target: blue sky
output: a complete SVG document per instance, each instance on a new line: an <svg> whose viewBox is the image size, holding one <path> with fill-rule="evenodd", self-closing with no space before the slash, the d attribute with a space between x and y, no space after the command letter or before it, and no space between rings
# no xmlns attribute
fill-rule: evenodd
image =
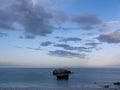
<svg viewBox="0 0 120 90"><path fill-rule="evenodd" d="M0 0L0 67L119 67L120 65L120 10L120 0Z"/></svg>

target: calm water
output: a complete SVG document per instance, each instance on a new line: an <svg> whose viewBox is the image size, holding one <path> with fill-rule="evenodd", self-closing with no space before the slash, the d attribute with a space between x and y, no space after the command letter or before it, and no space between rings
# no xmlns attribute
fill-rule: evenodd
<svg viewBox="0 0 120 90"><path fill-rule="evenodd" d="M55 69L48 68L42 69L44 68L34 68L29 69L17 68L0 68L0 87L43 87L52 88L59 87L57 88L68 87L79 87L86 88L84 87L97 88L101 88L105 85L110 85L111 89L113 87L117 87L120 88L120 86L114 86L113 83L113 82L120 81L120 68L114 69L116 68L107 69L109 68L74 68L68 69L74 72L74 74L71 74L69 80L56 80L56 77L52 75L52 71ZM93 83L96 82L96 84Z"/></svg>

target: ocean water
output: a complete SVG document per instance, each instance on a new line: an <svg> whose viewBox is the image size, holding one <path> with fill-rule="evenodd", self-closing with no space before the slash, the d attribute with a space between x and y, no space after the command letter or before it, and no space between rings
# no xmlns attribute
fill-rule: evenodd
<svg viewBox="0 0 120 90"><path fill-rule="evenodd" d="M117 86L113 85L113 81L114 82L120 81L120 68L71 68L67 69L70 70L75 73L71 74L70 73L69 80L57 80L55 76L52 75L52 70L53 72L54 68L0 68L0 87L25 87L48 88L75 88L73 87L80 88L101 88L105 86L105 85L109 85L111 89L112 88L120 88L120 86ZM96 84L94 83L95 81L96 83Z"/></svg>

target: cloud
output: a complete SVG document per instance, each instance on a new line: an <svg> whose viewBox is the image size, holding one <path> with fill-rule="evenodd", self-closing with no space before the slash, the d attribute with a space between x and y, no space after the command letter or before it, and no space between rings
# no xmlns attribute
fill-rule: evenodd
<svg viewBox="0 0 120 90"><path fill-rule="evenodd" d="M67 50L75 50L75 47L69 46L71 45L63 44L56 44L53 46L57 47L61 47Z"/></svg>
<svg viewBox="0 0 120 90"><path fill-rule="evenodd" d="M34 39L36 37L33 35L29 35L31 34L22 36L18 37L21 39Z"/></svg>
<svg viewBox="0 0 120 90"><path fill-rule="evenodd" d="M88 42L90 43L85 43L85 45L95 47L96 47L101 43L92 42Z"/></svg>
<svg viewBox="0 0 120 90"><path fill-rule="evenodd" d="M88 47L75 47L65 44L56 44L53 46L58 47L60 47L65 49L66 50L73 50L81 52L91 52L92 47L91 49L91 47L86 48Z"/></svg>
<svg viewBox="0 0 120 90"><path fill-rule="evenodd" d="M49 51L49 53L47 54L54 56L62 57L66 57L69 58L67 57L72 58L85 58L86 55L85 54L81 54L68 51L60 50L57 50L53 51Z"/></svg>
<svg viewBox="0 0 120 90"><path fill-rule="evenodd" d="M41 50L38 46L38 48L26 47L27 49L34 50Z"/></svg>
<svg viewBox="0 0 120 90"><path fill-rule="evenodd" d="M25 47L19 46L15 46L15 48L22 49L27 48L25 49L36 50L41 50L41 48L39 47L35 48L31 47Z"/></svg>
<svg viewBox="0 0 120 90"><path fill-rule="evenodd" d="M100 28L100 31L106 32L107 31L111 31L112 27L117 25L120 24L120 21L110 21L108 22L104 22Z"/></svg>
<svg viewBox="0 0 120 90"><path fill-rule="evenodd" d="M43 7L44 7L44 8L47 12L51 13L53 17L53 21L51 22L54 22L56 25L61 26L61 24L62 24L68 21L69 18L64 9L63 6L60 5L64 5L62 4L64 3L59 0L34 0L37 1L37 5L38 4Z"/></svg>
<svg viewBox="0 0 120 90"><path fill-rule="evenodd" d="M97 26L102 24L102 20L97 17L96 15L87 13L83 13L75 15L74 15L72 19L73 22L75 22L81 26L81 28L85 29L89 29L87 30L92 29L97 27Z"/></svg>
<svg viewBox="0 0 120 90"><path fill-rule="evenodd" d="M64 11L65 10L62 10L57 6L59 2L56 0L12 0L11 2L6 4L7 5L1 5L0 12L0 30L17 30L20 28L15 25L19 25L24 30L20 30L24 32L25 38L31 39L27 36L33 35L34 37L39 36L45 36L52 33L57 27L56 25L56 27L52 24L53 22L57 25L66 21L68 17ZM54 10L53 8L54 6Z"/></svg>
<svg viewBox="0 0 120 90"><path fill-rule="evenodd" d="M102 42L111 43L120 43L120 30L116 30L116 31L107 32L102 34L97 37L98 40Z"/></svg>
<svg viewBox="0 0 120 90"><path fill-rule="evenodd" d="M0 10L0 30L4 30L2 29L7 30L14 30L13 23L14 25L15 17L12 12L7 9L8 8L3 8L1 5Z"/></svg>
<svg viewBox="0 0 120 90"><path fill-rule="evenodd" d="M41 46L48 46L52 44L52 42L48 41L44 42L43 43L42 41Z"/></svg>
<svg viewBox="0 0 120 90"><path fill-rule="evenodd" d="M62 23L66 22L68 19L68 17L64 11L65 10L59 10L55 11L54 15L53 13L55 21L59 24Z"/></svg>
<svg viewBox="0 0 120 90"><path fill-rule="evenodd" d="M15 0L11 5L11 9L15 11L15 13L17 13L19 18L21 19L18 19L18 23L22 25L23 25L25 32L26 33L28 34L39 35L43 36L47 34L52 33L53 27L54 26L50 25L50 19L52 19L52 14L49 13L45 11L43 7L39 6L34 6L29 2L31 1L25 0L19 0L21 1Z"/></svg>
<svg viewBox="0 0 120 90"><path fill-rule="evenodd" d="M9 4L8 4L5 6L0 8L0 29L5 29L7 30L12 29L12 30L18 27L15 27L15 24L18 24L23 27L24 31L25 34L23 35L29 35L40 36L44 36L53 32L54 27L50 24L50 20L53 18L52 14L47 12L42 6L38 5L33 5L32 1L34 0L14 0Z"/></svg>
<svg viewBox="0 0 120 90"><path fill-rule="evenodd" d="M92 49L97 50L101 50L102 48L97 46L101 45L99 44L103 44L99 42L100 43L97 42L91 41L84 44L89 47L91 47L88 49L94 50Z"/></svg>
<svg viewBox="0 0 120 90"><path fill-rule="evenodd" d="M62 37L57 37L55 38L59 39L60 42L67 42L71 41L74 42L81 41L81 39L76 37L70 37L66 38Z"/></svg>
<svg viewBox="0 0 120 90"><path fill-rule="evenodd" d="M4 37L8 36L7 33L4 33L0 32L0 37Z"/></svg>

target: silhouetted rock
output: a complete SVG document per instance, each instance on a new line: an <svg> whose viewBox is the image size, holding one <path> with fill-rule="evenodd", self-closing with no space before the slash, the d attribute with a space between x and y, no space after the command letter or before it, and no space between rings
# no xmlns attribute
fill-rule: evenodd
<svg viewBox="0 0 120 90"><path fill-rule="evenodd" d="M104 88L109 88L109 85L105 85Z"/></svg>
<svg viewBox="0 0 120 90"><path fill-rule="evenodd" d="M94 82L92 83L96 84L98 83Z"/></svg>
<svg viewBox="0 0 120 90"><path fill-rule="evenodd" d="M120 85L120 82L115 82L112 84L116 85Z"/></svg>
<svg viewBox="0 0 120 90"><path fill-rule="evenodd" d="M68 80L69 78L69 74L73 73L72 72L68 70L64 69L56 69L53 71L53 75L56 75L57 79L63 79Z"/></svg>

